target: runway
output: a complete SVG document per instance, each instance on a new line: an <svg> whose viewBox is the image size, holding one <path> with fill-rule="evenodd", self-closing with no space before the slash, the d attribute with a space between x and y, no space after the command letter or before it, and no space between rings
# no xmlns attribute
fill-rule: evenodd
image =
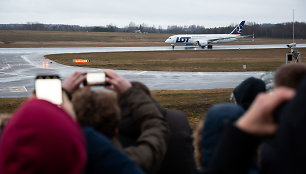
<svg viewBox="0 0 306 174"><path fill-rule="evenodd" d="M26 97L34 90L34 79L37 74L59 74L63 79L77 70L98 71L98 69L67 66L56 63L44 58L45 54L68 53L101 52L114 52L137 51L169 51L173 49L170 47L79 47L75 48L0 48L0 97L4 98L9 97ZM136 71L114 70L119 74L131 81L139 81L144 83L152 90L188 90L203 89L226 88L233 88L243 80L250 76L259 77L265 72L175 72L153 71ZM225 45L227 46L218 45L214 46L213 50L228 49L257 49L280 48L286 48L286 45ZM175 47L175 50L186 50L184 49L203 50L197 47ZM297 46L301 48L306 46L306 44L298 44Z"/></svg>

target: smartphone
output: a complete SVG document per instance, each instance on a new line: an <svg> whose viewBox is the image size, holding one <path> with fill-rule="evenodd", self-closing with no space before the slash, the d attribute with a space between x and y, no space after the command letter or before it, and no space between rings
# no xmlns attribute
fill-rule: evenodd
<svg viewBox="0 0 306 174"><path fill-rule="evenodd" d="M86 78L86 79L83 84L85 87L86 85L93 86L106 86L110 84L105 82L106 76L104 72L97 72L95 73L87 73Z"/></svg>
<svg viewBox="0 0 306 174"><path fill-rule="evenodd" d="M36 96L37 98L46 100L57 105L63 104L61 103L63 102L62 95L62 83L60 77L57 75L38 75L35 80L35 90Z"/></svg>

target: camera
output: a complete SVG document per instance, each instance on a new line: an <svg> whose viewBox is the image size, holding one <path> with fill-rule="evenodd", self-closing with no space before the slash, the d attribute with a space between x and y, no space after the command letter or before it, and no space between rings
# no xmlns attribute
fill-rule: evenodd
<svg viewBox="0 0 306 174"><path fill-rule="evenodd" d="M86 75L86 79L83 83L84 86L109 86L110 84L105 81L106 77L105 73L103 72L97 72L93 73L87 73Z"/></svg>
<svg viewBox="0 0 306 174"><path fill-rule="evenodd" d="M295 48L296 47L296 43L292 43L285 45L289 48Z"/></svg>
<svg viewBox="0 0 306 174"><path fill-rule="evenodd" d="M35 89L36 97L40 99L46 100L57 105L63 104L61 103L63 102L62 95L62 83L60 77L57 75L38 75L35 80Z"/></svg>

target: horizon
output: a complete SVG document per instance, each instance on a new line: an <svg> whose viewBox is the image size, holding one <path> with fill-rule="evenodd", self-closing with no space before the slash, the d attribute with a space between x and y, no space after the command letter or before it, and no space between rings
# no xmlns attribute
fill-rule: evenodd
<svg viewBox="0 0 306 174"><path fill-rule="evenodd" d="M0 0L0 24L24 24L28 22L47 24L57 24L87 26L101 26L112 25L120 27L128 26L131 21L138 25L143 23L149 26L153 26L157 28L166 28L169 26L190 26L192 25L203 26L207 28L231 26L239 24L243 20L251 22L255 21L260 24L267 23L281 23L292 22L293 14L293 8L295 12L295 21L302 22L306 22L306 15L304 8L306 5L306 1L302 0L294 0L290 1L282 0L273 0L267 1L263 0L259 0L255 3L242 0L238 0L234 2L225 0L213 1L163 0L157 0L153 1L145 0L116 1L94 0L55 0L51 1L43 0Z"/></svg>

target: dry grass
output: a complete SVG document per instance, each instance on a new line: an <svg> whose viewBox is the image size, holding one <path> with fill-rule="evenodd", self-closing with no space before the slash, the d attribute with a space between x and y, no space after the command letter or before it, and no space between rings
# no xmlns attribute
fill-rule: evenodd
<svg viewBox="0 0 306 174"><path fill-rule="evenodd" d="M210 89L208 90L173 90L175 91L169 90L155 90L151 92L153 96L160 104L166 108L171 109L177 109L183 111L187 114L190 125L194 128L198 121L203 118L208 108L217 103L227 102L232 89ZM26 100L26 98L0 98L0 113L11 113L15 111L20 105L20 104Z"/></svg>
<svg viewBox="0 0 306 174"><path fill-rule="evenodd" d="M25 98L0 98L0 113L13 113L20 105L22 103L27 99Z"/></svg>
<svg viewBox="0 0 306 174"><path fill-rule="evenodd" d="M288 49L263 49L261 50L214 50L192 51L163 51L141 52L128 52L106 53L93 53L71 54L67 54L47 55L46 57L59 63L67 65L75 66L92 67L106 69L142 70L180 71L209 72L245 71L242 67L242 65L247 65L246 71L273 71L285 62L285 55ZM76 64L72 62L72 59L78 59L83 58L90 59L90 63L86 64ZM303 58L306 54L306 49L304 48L298 50L302 53L302 61L306 60Z"/></svg>
<svg viewBox="0 0 306 174"><path fill-rule="evenodd" d="M48 31L28 31L11 30L7 31L0 31L0 48L4 48L41 47L118 47L141 46L163 46L170 45L163 42L172 34L167 34L149 33L145 34L135 33L104 32L70 32ZM285 44L293 42L289 39L276 39L256 38L253 43L252 38L246 38L239 41L228 43L229 44L240 45L249 44L247 45L258 44ZM306 43L306 40L296 40L297 43Z"/></svg>

